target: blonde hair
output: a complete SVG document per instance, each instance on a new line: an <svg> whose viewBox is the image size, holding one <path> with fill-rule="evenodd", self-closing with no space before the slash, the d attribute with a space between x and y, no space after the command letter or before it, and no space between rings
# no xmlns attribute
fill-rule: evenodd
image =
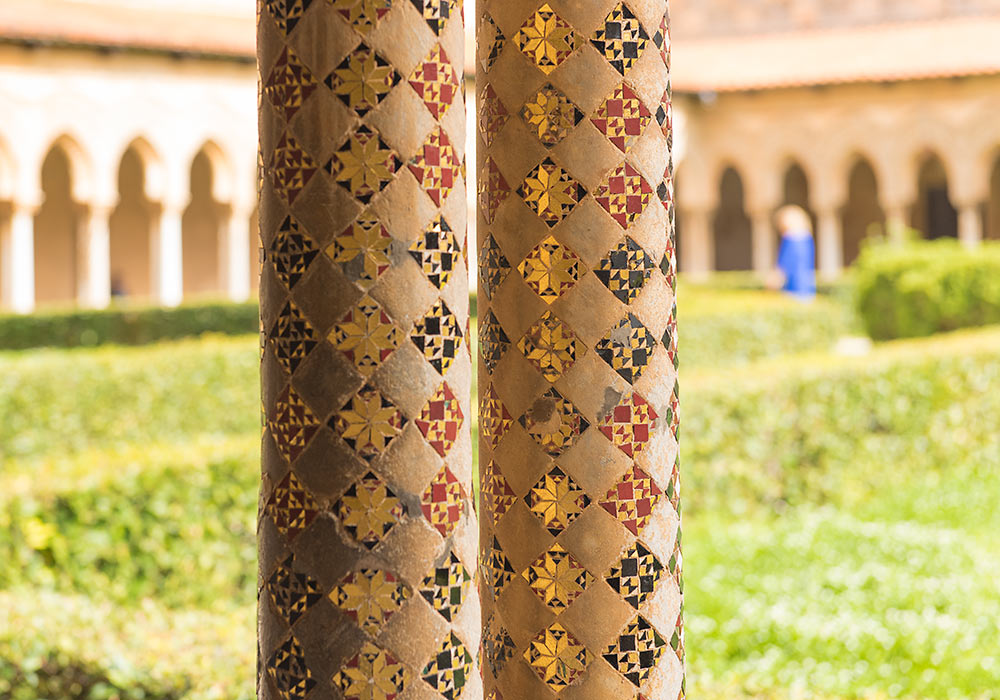
<svg viewBox="0 0 1000 700"><path fill-rule="evenodd" d="M783 233L796 230L801 231L811 232L812 226L811 220L807 212L802 208L796 205L787 205L780 208L777 212L775 218L779 232Z"/></svg>

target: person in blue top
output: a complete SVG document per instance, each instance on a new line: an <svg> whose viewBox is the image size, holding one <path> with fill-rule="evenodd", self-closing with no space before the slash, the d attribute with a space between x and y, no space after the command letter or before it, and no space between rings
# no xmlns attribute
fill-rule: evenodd
<svg viewBox="0 0 1000 700"><path fill-rule="evenodd" d="M805 300L811 299L816 295L815 248L809 215L801 208L793 205L781 207L776 216L777 225L781 235L781 241L777 263L777 279L783 292Z"/></svg>

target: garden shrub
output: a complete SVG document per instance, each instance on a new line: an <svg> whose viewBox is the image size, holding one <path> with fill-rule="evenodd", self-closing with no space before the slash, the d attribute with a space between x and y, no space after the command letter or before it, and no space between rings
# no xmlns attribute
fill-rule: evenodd
<svg viewBox="0 0 1000 700"><path fill-rule="evenodd" d="M867 245L856 265L857 308L868 334L876 340L925 336L961 328L1000 323L1000 243L988 242L971 251L952 239L927 242L911 242L899 247L884 243Z"/></svg>
<svg viewBox="0 0 1000 700"><path fill-rule="evenodd" d="M0 348L13 350L47 346L56 347L94 346L107 344L138 345L210 333L233 335L258 332L259 326L257 302L239 303L219 302L184 305L174 308L144 307L115 307L99 310L79 310L43 311L25 315L12 315L0 316Z"/></svg>

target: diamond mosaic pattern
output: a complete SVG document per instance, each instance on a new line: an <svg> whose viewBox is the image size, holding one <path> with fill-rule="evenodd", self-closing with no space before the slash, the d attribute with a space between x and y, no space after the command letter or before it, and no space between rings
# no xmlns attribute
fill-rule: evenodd
<svg viewBox="0 0 1000 700"><path fill-rule="evenodd" d="M664 568L658 559L642 543L637 541L628 549L623 557L605 576L605 580L612 589L637 610L654 594L662 576Z"/></svg>
<svg viewBox="0 0 1000 700"><path fill-rule="evenodd" d="M283 457L290 463L298 457L320 427L314 414L291 385L282 391L275 403L274 410L268 420L267 427Z"/></svg>
<svg viewBox="0 0 1000 700"><path fill-rule="evenodd" d="M270 516L281 534L292 540L313 522L319 513L319 505L294 474L290 471L273 490L265 506L265 513Z"/></svg>
<svg viewBox="0 0 1000 700"><path fill-rule="evenodd" d="M594 271L596 276L618 300L625 304L633 303L650 277L655 265L651 257L630 237L626 238L609 252Z"/></svg>
<svg viewBox="0 0 1000 700"><path fill-rule="evenodd" d="M633 89L625 83L621 83L605 100L590 120L604 136L624 154L629 151L652 120L652 114Z"/></svg>
<svg viewBox="0 0 1000 700"><path fill-rule="evenodd" d="M298 224L291 216L287 216L279 227L278 232L271 245L268 256L274 266L275 271L278 277L288 289L292 290L305 274L311 264L319 254L319 250L310 238L302 232Z"/></svg>
<svg viewBox="0 0 1000 700"><path fill-rule="evenodd" d="M319 340L312 326L294 303L289 301L279 314L268 337L268 341L277 359L288 374L293 374L299 365L318 344Z"/></svg>
<svg viewBox="0 0 1000 700"><path fill-rule="evenodd" d="M412 5L416 8L431 29L436 34L440 34L446 25L449 19L455 14L460 12L461 4L459 0L411 0Z"/></svg>
<svg viewBox="0 0 1000 700"><path fill-rule="evenodd" d="M513 422L514 421L491 385L487 389L483 396L480 406L480 424L481 434L491 449L496 449L502 439Z"/></svg>
<svg viewBox="0 0 1000 700"><path fill-rule="evenodd" d="M576 126L582 121L584 115L563 93L548 83L527 100L521 110L521 116L530 129L544 145L551 147L557 145Z"/></svg>
<svg viewBox="0 0 1000 700"><path fill-rule="evenodd" d="M630 313L604 336L597 344L596 349L599 356L616 372L624 379L631 384L638 380L648 364L656 345L655 339L636 316Z"/></svg>
<svg viewBox="0 0 1000 700"><path fill-rule="evenodd" d="M486 238L481 245L479 259L480 291L488 299L492 297L498 287L506 277L511 268L509 262L500 249L493 236L488 233Z"/></svg>
<svg viewBox="0 0 1000 700"><path fill-rule="evenodd" d="M431 446L441 457L445 457L458 438L464 419L459 400L447 383L442 383L434 394L423 408L420 415L414 422L420 432Z"/></svg>
<svg viewBox="0 0 1000 700"><path fill-rule="evenodd" d="M268 673L281 696L286 700L302 700L315 687L316 682L305 663L304 654L302 647L295 637L291 636L283 644L278 647L268 661L267 667Z"/></svg>
<svg viewBox="0 0 1000 700"><path fill-rule="evenodd" d="M453 272L464 262L459 244L450 226L443 216L438 216L428 226L410 248L410 254L417 263L428 280L439 289L443 288L449 281Z"/></svg>
<svg viewBox="0 0 1000 700"><path fill-rule="evenodd" d="M542 449L551 456L556 457L570 447L589 426L588 422L579 412L570 401L564 398L555 388L551 388L536 400L519 421L521 425Z"/></svg>
<svg viewBox="0 0 1000 700"><path fill-rule="evenodd" d="M271 601L281 617L291 626L317 602L324 596L317 583L307 575L294 570L294 555L289 555L282 563L278 565L267 580L266 587Z"/></svg>
<svg viewBox="0 0 1000 700"><path fill-rule="evenodd" d="M532 250L518 266L518 270L526 283L543 301L550 304L574 286L580 280L580 257L568 248L562 245L553 237L549 236Z"/></svg>
<svg viewBox="0 0 1000 700"><path fill-rule="evenodd" d="M448 308L443 300L439 300L422 318L418 319L410 336L411 340L424 357L438 373L444 375L456 359L464 335L456 317Z"/></svg>
<svg viewBox="0 0 1000 700"><path fill-rule="evenodd" d="M374 549L399 521L405 513L405 508L393 489L373 472L369 471L343 494L334 506L334 513L351 538L368 549Z"/></svg>
<svg viewBox="0 0 1000 700"><path fill-rule="evenodd" d="M380 393L377 388L367 383L345 406L330 419L330 426L360 457L369 461L385 452L388 446L399 434L407 421L397 407Z"/></svg>
<svg viewBox="0 0 1000 700"><path fill-rule="evenodd" d="M623 3L619 3L609 14L590 42L620 74L625 75L634 65L649 44L649 36L631 10Z"/></svg>
<svg viewBox="0 0 1000 700"><path fill-rule="evenodd" d="M296 198L316 173L318 166L311 156L306 152L290 134L286 133L281 136L276 146L271 159L269 168L271 173L275 192L290 205L294 202Z"/></svg>
<svg viewBox="0 0 1000 700"><path fill-rule="evenodd" d="M350 311L336 324L331 332L329 339L334 348L341 352L363 376L370 377L398 346L402 338L402 334L382 308L370 296L365 296L358 302L357 306Z"/></svg>
<svg viewBox="0 0 1000 700"><path fill-rule="evenodd" d="M499 131L509 119L509 113L497 95L492 85L487 85L480 96L479 109L479 129L485 143L489 147Z"/></svg>
<svg viewBox="0 0 1000 700"><path fill-rule="evenodd" d="M291 120L305 101L319 87L315 77L290 48L285 47L276 62L264 87L264 93L286 121Z"/></svg>
<svg viewBox="0 0 1000 700"><path fill-rule="evenodd" d="M379 279L391 266L390 254L393 240L387 230L371 212L365 212L335 238L326 251L330 257L358 287L366 291L371 289Z"/></svg>
<svg viewBox="0 0 1000 700"><path fill-rule="evenodd" d="M586 194L586 190L566 171L548 157L542 163L532 170L517 189L518 193L531 210L550 227L560 223L576 206Z"/></svg>
<svg viewBox="0 0 1000 700"><path fill-rule="evenodd" d="M334 9L362 35L367 35L374 29L391 8L392 0L329 0L332 4Z"/></svg>
<svg viewBox="0 0 1000 700"><path fill-rule="evenodd" d="M622 228L627 230L645 211L655 194L652 188L635 168L628 163L623 163L611 171L594 193L594 198Z"/></svg>
<svg viewBox="0 0 1000 700"><path fill-rule="evenodd" d="M409 80L409 84L423 101L428 110L435 119L440 119L461 93L461 87L452 64L444 50L439 44L434 47L429 55L415 69Z"/></svg>
<svg viewBox="0 0 1000 700"><path fill-rule="evenodd" d="M537 517L553 536L557 535L575 521L590 503L590 499L576 483L558 467L554 467L530 489L525 499L527 505L532 513Z"/></svg>
<svg viewBox="0 0 1000 700"><path fill-rule="evenodd" d="M459 611L472 585L472 577L454 552L450 552L448 559L443 565L435 568L424 578L420 591L421 596L447 621L452 621Z"/></svg>
<svg viewBox="0 0 1000 700"><path fill-rule="evenodd" d="M330 601L343 612L363 630L373 637L377 635L385 624L402 606L411 595L411 591L402 580L391 572L379 569L363 569L348 573L329 594Z"/></svg>
<svg viewBox="0 0 1000 700"><path fill-rule="evenodd" d="M586 353L586 348L578 339L573 331L550 311L546 311L526 332L518 343L518 347L527 360L534 365L546 380L554 383Z"/></svg>
<svg viewBox="0 0 1000 700"><path fill-rule="evenodd" d="M626 628L616 641L605 650L603 658L614 668L637 687L641 686L661 656L666 643L649 622L641 616L637 616Z"/></svg>
<svg viewBox="0 0 1000 700"><path fill-rule="evenodd" d="M485 467L482 481L482 495L485 509L490 515L494 523L497 523L516 501L517 497L494 461L492 459Z"/></svg>
<svg viewBox="0 0 1000 700"><path fill-rule="evenodd" d="M646 472L633 464L616 485L611 488L600 502L601 507L622 523L632 534L639 536L649 520L652 512L663 492Z"/></svg>
<svg viewBox="0 0 1000 700"><path fill-rule="evenodd" d="M567 608L594 580L593 576L561 545L557 543L540 556L521 574L538 598L557 614Z"/></svg>
<svg viewBox="0 0 1000 700"><path fill-rule="evenodd" d="M358 47L344 58L324 81L325 85L349 108L362 117L378 105L400 81L400 76L390 63L362 41Z"/></svg>
<svg viewBox="0 0 1000 700"><path fill-rule="evenodd" d="M274 20L280 32L286 35L292 32L313 0L265 0L264 5Z"/></svg>
<svg viewBox="0 0 1000 700"><path fill-rule="evenodd" d="M659 416L653 407L641 396L634 392L628 392L604 419L598 427L599 431L628 456L633 458L640 453L649 442Z"/></svg>
<svg viewBox="0 0 1000 700"><path fill-rule="evenodd" d="M487 223L491 224L494 222L497 210L510 193L510 188L498 167L491 157L488 157L477 182L478 196L483 215Z"/></svg>
<svg viewBox="0 0 1000 700"><path fill-rule="evenodd" d="M440 206L455 187L462 171L462 167L449 137L443 129L439 128L431 133L419 152L409 162L409 169L420 185L436 206Z"/></svg>
<svg viewBox="0 0 1000 700"><path fill-rule="evenodd" d="M499 673L516 652L515 644L507 631L499 621L496 615L492 615L485 625L483 640L483 656L494 675Z"/></svg>
<svg viewBox="0 0 1000 700"><path fill-rule="evenodd" d="M577 45L577 37L570 24L557 15L547 2L527 19L512 39L522 53L543 73L550 74L573 53Z"/></svg>
<svg viewBox="0 0 1000 700"><path fill-rule="evenodd" d="M325 167L328 174L341 186L361 203L367 204L392 181L402 163L396 154L370 126L362 125L334 155Z"/></svg>
<svg viewBox="0 0 1000 700"><path fill-rule="evenodd" d="M493 593L494 597L499 596L507 585L514 579L515 571L503 551L496 537L494 537L491 544L483 548L481 566L484 577Z"/></svg>
<svg viewBox="0 0 1000 700"><path fill-rule="evenodd" d="M439 532L445 538L449 537L458 525L463 516L465 508L465 493L461 484L449 468L444 467L425 490L421 498L421 511L431 526Z"/></svg>
<svg viewBox="0 0 1000 700"><path fill-rule="evenodd" d="M426 683L448 700L457 700L461 695L473 672L473 659L466 647L454 633L449 633L435 655L422 671L421 676Z"/></svg>
<svg viewBox="0 0 1000 700"><path fill-rule="evenodd" d="M395 700L406 688L410 681L410 674L407 668L390 654L369 642L365 642L360 652L344 665L333 677L333 685L339 688L345 700Z"/></svg>
<svg viewBox="0 0 1000 700"><path fill-rule="evenodd" d="M505 37L497 26L495 21L489 13L484 13L479 27L478 38L478 45L486 50L481 50L481 64L485 72L490 72L500 55L505 44Z"/></svg>
<svg viewBox="0 0 1000 700"><path fill-rule="evenodd" d="M479 328L479 334L480 354L489 373L493 373L501 358L510 346L510 342L505 332L491 311L488 311Z"/></svg>
<svg viewBox="0 0 1000 700"><path fill-rule="evenodd" d="M524 657L535 673L552 691L557 693L581 680L593 657L586 647L561 625L557 622L546 629L530 642L528 649L524 652Z"/></svg>

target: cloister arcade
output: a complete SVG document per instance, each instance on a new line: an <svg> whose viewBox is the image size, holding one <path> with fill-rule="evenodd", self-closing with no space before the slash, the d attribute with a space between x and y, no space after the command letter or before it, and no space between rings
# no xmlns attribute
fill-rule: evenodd
<svg viewBox="0 0 1000 700"><path fill-rule="evenodd" d="M972 247L985 239L1000 239L1000 124L993 116L1000 107L999 79L987 76L948 80L931 80L734 92L715 95L679 94L675 106L685 126L683 150L676 169L680 268L695 277L716 270L768 270L773 264L779 239L772 216L785 203L805 207L814 222L820 272L825 279L835 279L858 255L865 237L878 234L898 236L910 228L926 238L957 238Z"/></svg>
<svg viewBox="0 0 1000 700"><path fill-rule="evenodd" d="M0 45L0 97L7 108L0 124L0 307L21 312L47 307L76 306L99 308L115 302L175 305L185 300L209 297L242 300L251 297L258 268L255 183L256 177L255 70L251 61L203 61L76 50L31 51Z"/></svg>

